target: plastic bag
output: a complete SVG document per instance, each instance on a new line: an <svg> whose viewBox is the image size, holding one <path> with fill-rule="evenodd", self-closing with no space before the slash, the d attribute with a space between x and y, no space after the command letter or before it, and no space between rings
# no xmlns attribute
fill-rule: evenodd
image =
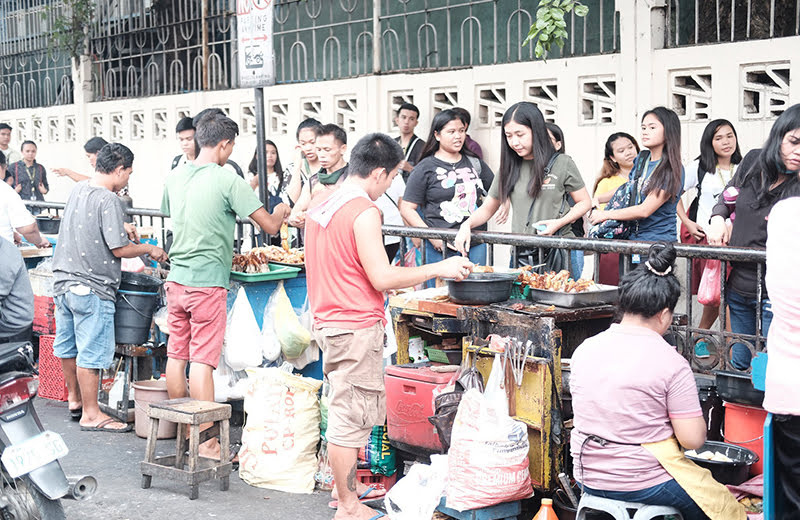
<svg viewBox="0 0 800 520"><path fill-rule="evenodd" d="M508 397L505 386L505 377L506 369L504 359L500 354L495 354L495 357L487 384L484 393L484 397L493 404L499 414L506 416L509 414Z"/></svg>
<svg viewBox="0 0 800 520"><path fill-rule="evenodd" d="M298 358L287 358L287 361L293 365L296 370L301 370L310 364L319 361L320 357L320 350L315 339L309 332L310 342L308 346ZM302 327L308 331L312 330L313 317L308 305L307 299L299 320Z"/></svg>
<svg viewBox="0 0 800 520"><path fill-rule="evenodd" d="M449 479L447 487L447 507L460 511L483 508L505 502L529 498L533 493L530 476L528 455L529 445L526 425L509 417L506 410L496 407L496 399L489 399L476 390L472 388L463 395L453 426L452 443L448 456L449 464Z"/></svg>
<svg viewBox="0 0 800 520"><path fill-rule="evenodd" d="M262 355L268 362L272 362L278 359L281 354L281 346L274 328L274 310L276 305L278 292L276 290L271 296L264 310L261 333L262 345Z"/></svg>
<svg viewBox="0 0 800 520"><path fill-rule="evenodd" d="M261 333L244 288L240 287L231 311L226 329L224 346L225 358L229 366L235 370L242 370L249 367L256 367L262 364L262 356Z"/></svg>
<svg viewBox="0 0 800 520"><path fill-rule="evenodd" d="M274 297L276 298L274 310L274 328L281 346L281 350L286 358L298 358L305 350L309 346L311 339L310 332L304 328L294 310L281 281L275 291Z"/></svg>
<svg viewBox="0 0 800 520"><path fill-rule="evenodd" d="M440 501L448 482L448 455L431 455L431 465L419 464L413 465L407 475L398 481L389 491L384 500L385 509L392 520L417 520L431 518Z"/></svg>
<svg viewBox="0 0 800 520"><path fill-rule="evenodd" d="M359 459L365 461L365 466L369 468L373 474L379 474L387 476L393 475L396 471L396 453L395 448L390 445L387 428L384 424L383 426L373 426L368 442L363 451L363 456L359 453Z"/></svg>
<svg viewBox="0 0 800 520"><path fill-rule="evenodd" d="M244 401L244 409L247 417L242 434L242 447L240 451L240 477L250 485L293 493L312 493L315 486L314 476L317 469L317 448L320 432L320 410L317 395L322 381L290 374L278 368L259 368L249 370L250 377Z"/></svg>
<svg viewBox="0 0 800 520"><path fill-rule="evenodd" d="M699 284L697 297L699 304L719 306L721 299L721 261L712 259L707 261Z"/></svg>

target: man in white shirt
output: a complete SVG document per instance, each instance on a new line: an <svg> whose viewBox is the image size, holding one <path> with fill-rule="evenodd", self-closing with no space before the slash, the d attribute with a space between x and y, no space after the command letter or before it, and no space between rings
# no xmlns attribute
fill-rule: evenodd
<svg viewBox="0 0 800 520"><path fill-rule="evenodd" d="M6 123L0 123L0 150L5 156L5 161L6 165L23 160L23 158L20 152L10 147L12 127Z"/></svg>
<svg viewBox="0 0 800 520"><path fill-rule="evenodd" d="M50 242L40 234L36 221L30 212L28 211L18 193L5 182L0 182L0 237L15 243L15 231L21 234L30 242L39 247L50 247ZM4 176L7 167L5 154L0 154L0 178Z"/></svg>
<svg viewBox="0 0 800 520"><path fill-rule="evenodd" d="M374 201L382 213L384 225L401 226L405 225L398 208L405 191L405 183L401 175L397 175L393 180L391 185L381 197ZM384 246L390 263L392 263L400 247L401 237L397 236L384 235Z"/></svg>

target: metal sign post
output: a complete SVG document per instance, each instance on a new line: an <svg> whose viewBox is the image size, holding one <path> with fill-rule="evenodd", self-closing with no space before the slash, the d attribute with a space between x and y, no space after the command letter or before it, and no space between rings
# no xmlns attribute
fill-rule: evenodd
<svg viewBox="0 0 800 520"><path fill-rule="evenodd" d="M269 213L271 211L268 193L266 166L265 137L264 86L275 84L273 42L273 0L237 0L237 31L239 83L241 87L254 87L257 146L256 151L259 186L259 197ZM262 228L261 235L262 244L266 244L266 234Z"/></svg>

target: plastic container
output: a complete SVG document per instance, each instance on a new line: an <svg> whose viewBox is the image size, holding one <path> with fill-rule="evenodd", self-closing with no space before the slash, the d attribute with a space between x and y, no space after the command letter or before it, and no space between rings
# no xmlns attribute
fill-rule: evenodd
<svg viewBox="0 0 800 520"><path fill-rule="evenodd" d="M150 426L150 420L148 416L149 404L164 401L168 399L167 387L166 380L160 380L150 380L134 382L132 385L135 391L135 432L138 437L147 438L149 434ZM162 439L175 438L177 430L177 423L166 421L162 419L159 423L157 438Z"/></svg>
<svg viewBox="0 0 800 520"><path fill-rule="evenodd" d="M504 273L472 273L465 280L459 281L447 278L448 293L450 300L456 303L481 305L505 301L510 298L516 275Z"/></svg>
<svg viewBox="0 0 800 520"><path fill-rule="evenodd" d="M697 465L710 470L712 476L717 482L727 485L738 485L748 480L751 466L760 460L759 456L749 449L727 443L712 441L707 441L702 447L696 450L697 454L707 451L724 454L734 462L725 462L702 459L694 456L686 456Z"/></svg>
<svg viewBox="0 0 800 520"><path fill-rule="evenodd" d="M745 405L750 405L758 407L762 406L765 395L764 391L756 389L753 384L750 374L733 371L715 371L717 392L724 401L734 403Z"/></svg>
<svg viewBox="0 0 800 520"><path fill-rule="evenodd" d="M533 520L559 520L553 508L553 503L552 499L544 498L541 501L541 506L539 510L535 516L534 516Z"/></svg>
<svg viewBox="0 0 800 520"><path fill-rule="evenodd" d="M753 451L757 455L759 460L751 466L750 471L751 476L763 474L763 428L768 412L762 408L727 402L724 402L725 413L724 426L724 441Z"/></svg>
<svg viewBox="0 0 800 520"><path fill-rule="evenodd" d="M440 452L442 448L436 429L427 419L434 414L434 390L442 388L449 383L454 374L433 372L428 364L410 364L395 366L386 366L385 377L387 412L387 427L389 440L408 446L420 448L434 452Z"/></svg>
<svg viewBox="0 0 800 520"><path fill-rule="evenodd" d="M149 337L153 315L159 296L157 292L143 292L119 290L117 296L115 318L115 343L120 344L130 344L137 345L145 343Z"/></svg>
<svg viewBox="0 0 800 520"><path fill-rule="evenodd" d="M157 292L163 283L161 279L142 273L136 273L123 271L122 274L119 290L124 291L131 291L152 293Z"/></svg>
<svg viewBox="0 0 800 520"><path fill-rule="evenodd" d="M231 271L230 275L231 279L247 282L258 282L280 280L285 279L296 278L301 269L298 267L294 267L283 265L277 265L270 263L269 266L269 272L263 273L246 273Z"/></svg>

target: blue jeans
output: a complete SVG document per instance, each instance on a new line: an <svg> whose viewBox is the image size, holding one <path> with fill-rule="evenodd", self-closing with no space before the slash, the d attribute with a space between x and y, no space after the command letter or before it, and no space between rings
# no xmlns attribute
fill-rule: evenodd
<svg viewBox="0 0 800 520"><path fill-rule="evenodd" d="M660 505L673 507L679 510L685 520L704 520L708 518L699 507L676 481L672 479L662 484L636 491L608 491L596 490L583 486L584 492L592 495L615 500L640 503L651 505Z"/></svg>
<svg viewBox="0 0 800 520"><path fill-rule="evenodd" d="M584 264L584 251L580 250L570 250L570 272L571 276L574 280L578 280L581 276L583 270Z"/></svg>
<svg viewBox="0 0 800 520"><path fill-rule="evenodd" d="M105 369L111 366L115 351L115 332L114 328L115 302L101 299L93 291L86 295L81 295L68 291L55 297L55 307L56 335L53 347L54 356L63 359L76 358L77 367L89 369Z"/></svg>
<svg viewBox="0 0 800 520"><path fill-rule="evenodd" d="M487 257L487 244L479 244L470 248L469 253L469 260L475 264L486 265ZM443 258L442 253L433 248L433 246L428 240L424 240L426 254L425 263L429 264L441 261ZM445 245L444 249L448 258L454 256L459 256L459 253L450 249ZM435 280L432 279L427 282L427 287L435 287Z"/></svg>
<svg viewBox="0 0 800 520"><path fill-rule="evenodd" d="M730 321L731 331L736 334L743 334L756 335L756 314L758 307L756 298L745 296L731 289L727 289L726 297L730 312ZM731 363L737 370L746 370L750 365L751 353L748 347L741 343L734 343L731 350ZM771 302L767 299L761 301L761 335L766 339L772 319Z"/></svg>

